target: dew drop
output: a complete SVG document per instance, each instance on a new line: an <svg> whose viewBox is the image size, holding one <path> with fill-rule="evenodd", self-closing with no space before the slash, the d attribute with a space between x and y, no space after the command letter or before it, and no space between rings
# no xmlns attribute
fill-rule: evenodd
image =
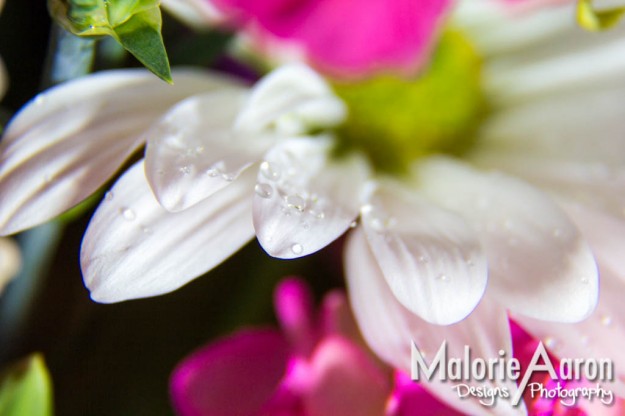
<svg viewBox="0 0 625 416"><path fill-rule="evenodd" d="M309 230L311 228L309 223L305 221L304 221L300 224L304 230Z"/></svg>
<svg viewBox="0 0 625 416"><path fill-rule="evenodd" d="M310 215L319 220L321 220L325 218L325 213L321 211L311 210L308 211Z"/></svg>
<svg viewBox="0 0 625 416"><path fill-rule="evenodd" d="M188 166L187 165L180 167L179 170L183 175L189 175L191 172L191 168Z"/></svg>
<svg viewBox="0 0 625 416"><path fill-rule="evenodd" d="M449 282L450 280L449 276L448 276L445 274L441 274L437 276L437 280L443 282Z"/></svg>
<svg viewBox="0 0 625 416"><path fill-rule="evenodd" d="M271 185L264 183L257 183L254 188L257 195L263 198L267 199L271 197L273 193L273 189Z"/></svg>
<svg viewBox="0 0 625 416"><path fill-rule="evenodd" d="M382 232L386 229L385 228L384 222L380 219L376 217L372 218L371 217L370 224L371 226L374 231L378 232Z"/></svg>
<svg viewBox="0 0 625 416"><path fill-rule="evenodd" d="M120 211L124 219L131 221L135 219L136 218L136 214L135 213L132 209L128 208L122 208Z"/></svg>
<svg viewBox="0 0 625 416"><path fill-rule="evenodd" d="M425 264L429 263L429 259L426 256L422 255L418 257L418 262L421 263Z"/></svg>
<svg viewBox="0 0 625 416"><path fill-rule="evenodd" d="M274 181L280 178L280 172L273 166L269 163L269 162L265 161L261 163L260 167L260 171L263 176L268 179Z"/></svg>
<svg viewBox="0 0 625 416"><path fill-rule="evenodd" d="M146 226L145 226L141 228L143 229L142 230L144 234L152 234L152 229Z"/></svg>
<svg viewBox="0 0 625 416"><path fill-rule="evenodd" d="M223 173L221 176L221 178L225 181L230 182L234 181L235 177L235 175L228 173Z"/></svg>
<svg viewBox="0 0 625 416"><path fill-rule="evenodd" d="M601 324L606 327L611 325L612 323L612 318L608 315L602 315L600 319Z"/></svg>
<svg viewBox="0 0 625 416"><path fill-rule="evenodd" d="M297 195L290 195L286 197L287 208L293 208L302 213L306 206L306 201L301 196Z"/></svg>
<svg viewBox="0 0 625 416"><path fill-rule="evenodd" d="M584 277L580 279L581 283L584 284L589 284L589 279L586 277Z"/></svg>
<svg viewBox="0 0 625 416"><path fill-rule="evenodd" d="M105 194L105 200L108 201L109 201L113 200L114 196L113 192L111 191L107 191Z"/></svg>
<svg viewBox="0 0 625 416"><path fill-rule="evenodd" d="M217 169L213 168L211 168L207 170L206 173L209 177L216 177L220 175L220 173Z"/></svg>
<svg viewBox="0 0 625 416"><path fill-rule="evenodd" d="M358 224L357 221L352 221L350 224L350 228L352 228L352 229L357 227Z"/></svg>
<svg viewBox="0 0 625 416"><path fill-rule="evenodd" d="M292 252L297 255L301 254L303 251L303 246L300 244L296 243L291 246L291 248Z"/></svg>

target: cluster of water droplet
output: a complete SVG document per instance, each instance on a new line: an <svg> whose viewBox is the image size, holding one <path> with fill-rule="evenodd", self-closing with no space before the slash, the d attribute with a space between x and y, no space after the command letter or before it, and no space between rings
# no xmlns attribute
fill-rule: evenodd
<svg viewBox="0 0 625 416"><path fill-rule="evenodd" d="M280 201L280 209L282 214L286 217L297 218L299 227L304 230L309 230L314 224L324 220L327 201L316 194L307 190L304 186L299 183L298 173L290 169L284 169L282 165L265 161L261 163L259 170L260 172L258 181L255 187L255 192L258 197L268 200L277 197ZM294 241L291 246L291 251L297 255L301 254L304 250L303 244Z"/></svg>

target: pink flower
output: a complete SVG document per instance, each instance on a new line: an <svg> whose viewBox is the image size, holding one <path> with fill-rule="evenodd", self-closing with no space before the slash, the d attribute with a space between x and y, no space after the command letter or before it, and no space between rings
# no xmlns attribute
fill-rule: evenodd
<svg viewBox="0 0 625 416"><path fill-rule="evenodd" d="M403 374L396 373L393 387L393 370L379 361L366 348L361 340L343 294L337 291L325 296L319 314L315 317L310 291L304 283L297 279L287 279L277 287L275 299L277 315L282 331L271 328L242 330L226 338L204 347L183 361L174 372L171 382L172 401L177 412L180 416L281 415L298 416L352 415L391 416L441 414L452 416L460 415L437 400Z"/></svg>
<svg viewBox="0 0 625 416"><path fill-rule="evenodd" d="M346 76L362 75L379 70L398 70L411 72L420 66L426 58L442 18L453 2L446 0L373 0L365 1L339 0L267 0L263 1L247 0L212 0L213 5L220 11L228 22L248 35L255 49L269 56L283 55L294 55L307 61L321 71L333 75Z"/></svg>

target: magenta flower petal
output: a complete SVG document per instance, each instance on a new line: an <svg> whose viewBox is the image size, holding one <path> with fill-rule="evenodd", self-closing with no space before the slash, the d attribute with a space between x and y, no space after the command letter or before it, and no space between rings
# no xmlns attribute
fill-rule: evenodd
<svg viewBox="0 0 625 416"><path fill-rule="evenodd" d="M269 329L243 331L208 346L191 355L176 368L171 378L171 394L174 407L180 416L239 416L256 414L273 396L285 372L289 353L289 347L284 337L277 331Z"/></svg>
<svg viewBox="0 0 625 416"><path fill-rule="evenodd" d="M275 291L274 296L274 302L277 318L285 335L294 349L302 355L307 356L312 350L317 340L314 318L314 299L309 287L304 281L298 278L288 278L280 282Z"/></svg>
<svg viewBox="0 0 625 416"><path fill-rule="evenodd" d="M303 393L308 416L343 415L376 416L383 415L387 400L391 391L390 377L382 368L377 366L367 353L351 342L340 337L326 337L317 347L310 361L310 378L306 389Z"/></svg>
<svg viewBox="0 0 625 416"><path fill-rule="evenodd" d="M421 416L463 416L463 414L458 412L437 399L426 390L418 383L411 380L409 376L401 372L397 371L395 375L395 387L392 400L389 411L389 416L409 416L417 414Z"/></svg>
<svg viewBox="0 0 625 416"><path fill-rule="evenodd" d="M282 43L299 46L313 65L324 71L339 75L363 74L375 69L414 69L422 62L429 49L441 19L451 2L447 0L372 0L364 2L348 0L234 0L214 0L215 5L228 16L233 17L237 25L255 28L261 44L270 47Z"/></svg>

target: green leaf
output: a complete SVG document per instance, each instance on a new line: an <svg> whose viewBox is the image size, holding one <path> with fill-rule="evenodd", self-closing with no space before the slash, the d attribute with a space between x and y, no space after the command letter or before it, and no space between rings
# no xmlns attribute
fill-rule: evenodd
<svg viewBox="0 0 625 416"><path fill-rule="evenodd" d="M52 389L50 377L45 365L43 358L40 354L34 354L29 357L13 365L4 373L0 377L0 415L7 416L53 416Z"/></svg>
<svg viewBox="0 0 625 416"><path fill-rule="evenodd" d="M161 34L162 20L159 5L161 0L48 0L48 4L51 15L67 30L79 36L110 36L117 40L125 49L132 54L148 69L165 81L172 83L171 73L166 51Z"/></svg>
<svg viewBox="0 0 625 416"><path fill-rule="evenodd" d="M625 13L625 6L609 8L610 9L595 10L592 5L592 0L578 0L577 9L577 20L579 25L589 31L602 31L614 27L622 18Z"/></svg>

